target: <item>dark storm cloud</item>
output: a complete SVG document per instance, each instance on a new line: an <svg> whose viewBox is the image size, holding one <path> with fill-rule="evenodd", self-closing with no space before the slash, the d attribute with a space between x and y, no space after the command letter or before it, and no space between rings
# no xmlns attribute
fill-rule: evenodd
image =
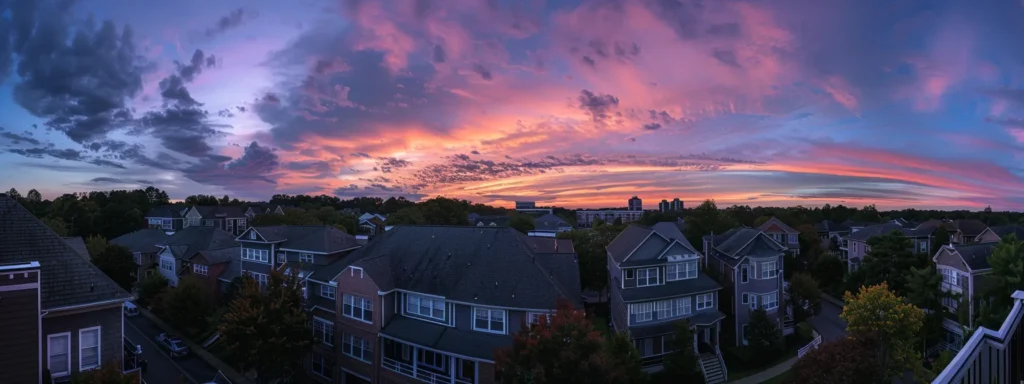
<svg viewBox="0 0 1024 384"><path fill-rule="evenodd" d="M80 25L72 20L70 9L74 2L40 2L24 0L10 3L10 22L0 19L10 38L10 46L0 47L0 71L0 81L11 57L17 62L17 80L13 89L14 100L28 112L43 119L47 128L65 133L71 140L80 143L103 138L109 132L126 126L132 119L132 113L127 103L142 90L142 74L149 68L136 50L133 31L127 26L120 30L110 21L103 22L99 28L87 24L72 31L71 27Z"/></svg>
<svg viewBox="0 0 1024 384"><path fill-rule="evenodd" d="M279 158L272 148L260 145L254 141L244 148L243 155L236 159L217 155L211 155L197 163L182 170L185 176L198 183L221 186L234 191L240 191L249 188L272 187L278 183L269 176L276 171L280 165Z"/></svg>
<svg viewBox="0 0 1024 384"><path fill-rule="evenodd" d="M25 149L9 149L8 152L13 153L32 158L43 158L44 155L63 160L78 161L84 161L85 159L80 151L72 149L59 149L54 147L52 143L48 145L49 146Z"/></svg>
<svg viewBox="0 0 1024 384"><path fill-rule="evenodd" d="M647 123L649 124L644 124L643 127L646 130L657 130L663 127L660 123Z"/></svg>
<svg viewBox="0 0 1024 384"><path fill-rule="evenodd" d="M368 154L364 152L358 152L354 153L351 153L350 156L367 158L371 158L372 157Z"/></svg>
<svg viewBox="0 0 1024 384"><path fill-rule="evenodd" d="M715 49L712 54L715 59L724 64L737 68L742 68L737 59L734 52L730 50Z"/></svg>
<svg viewBox="0 0 1024 384"><path fill-rule="evenodd" d="M408 191L404 188L400 186L388 185L377 183L373 183L364 187L354 184L336 188L332 191L334 195L343 198L360 197L369 196L386 198L391 197L404 197L409 200L413 201L417 201L427 196L413 191Z"/></svg>
<svg viewBox="0 0 1024 384"><path fill-rule="evenodd" d="M325 178L335 176L337 172L333 166L329 162L321 160L306 160L304 161L299 161L285 162L280 166L285 170L297 172L310 177Z"/></svg>
<svg viewBox="0 0 1024 384"><path fill-rule="evenodd" d="M603 94L605 95L597 94L585 89L582 90L578 99L579 104L578 107L586 111L591 116L594 121L602 121L610 117L611 112L619 106L619 99L613 95Z"/></svg>
<svg viewBox="0 0 1024 384"><path fill-rule="evenodd" d="M483 80L488 81L492 80L493 76L490 70L489 70L481 64L474 64L472 68L473 72L477 73Z"/></svg>
<svg viewBox="0 0 1024 384"><path fill-rule="evenodd" d="M120 163L108 160L102 159L93 159L86 162L103 167L117 168L122 169L126 169L126 167Z"/></svg>
<svg viewBox="0 0 1024 384"><path fill-rule="evenodd" d="M211 27L206 29L205 34L208 37L213 37L223 33L230 29L240 26L246 21L246 10L239 8L232 11L227 15L223 16ZM253 12L252 17L257 16Z"/></svg>
<svg viewBox="0 0 1024 384"><path fill-rule="evenodd" d="M0 128L0 137L4 138L8 140L14 144L20 144L23 142L27 144L35 145L37 146L42 144L39 140L25 135L21 135L13 132L8 132Z"/></svg>
<svg viewBox="0 0 1024 384"><path fill-rule="evenodd" d="M387 173L409 167L409 166L413 164L409 161L392 157L377 157L377 166L383 171L381 172Z"/></svg>

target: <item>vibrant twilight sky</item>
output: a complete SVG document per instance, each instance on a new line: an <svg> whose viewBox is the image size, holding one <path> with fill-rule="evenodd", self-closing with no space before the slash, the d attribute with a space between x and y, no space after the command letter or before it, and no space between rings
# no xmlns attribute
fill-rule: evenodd
<svg viewBox="0 0 1024 384"><path fill-rule="evenodd" d="M663 198L680 197L690 205L710 197L722 204L777 205L876 204L881 208L914 207L1024 209L1024 5L1020 0L941 1L809 0L774 1L688 0L448 0L256 1L0 0L0 186L40 190L48 199L65 192L156 185L179 199L196 192L263 200L276 193L323 193L341 196L450 196L506 206L518 198L571 207L624 206L630 195L640 195L651 209Z"/></svg>

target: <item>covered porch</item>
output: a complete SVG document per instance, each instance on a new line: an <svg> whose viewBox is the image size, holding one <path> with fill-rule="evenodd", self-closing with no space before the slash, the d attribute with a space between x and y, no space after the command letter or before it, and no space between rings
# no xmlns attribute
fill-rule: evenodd
<svg viewBox="0 0 1024 384"><path fill-rule="evenodd" d="M382 349L381 367L418 381L433 384L474 384L478 383L480 361L427 348L395 339L381 337Z"/></svg>
<svg viewBox="0 0 1024 384"><path fill-rule="evenodd" d="M717 354L721 333L721 320L726 316L720 312L714 312L697 314L692 316L641 327L630 327L629 331L641 358L642 367L656 370L660 367L666 355L675 351L673 340L675 333L675 324L682 319L688 321L693 337L692 348L699 354Z"/></svg>

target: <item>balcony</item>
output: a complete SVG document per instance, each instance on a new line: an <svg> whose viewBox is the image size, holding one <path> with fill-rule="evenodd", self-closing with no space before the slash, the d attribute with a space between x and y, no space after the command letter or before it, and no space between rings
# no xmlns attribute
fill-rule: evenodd
<svg viewBox="0 0 1024 384"><path fill-rule="evenodd" d="M1018 291L1013 294L1015 304L999 329L995 330L979 327L965 343L953 359L932 383L937 384L947 384L971 382L988 383L1017 383L1024 379L1024 334L1024 291Z"/></svg>
<svg viewBox="0 0 1024 384"><path fill-rule="evenodd" d="M141 347L131 342L127 337L123 337L123 363L122 372L127 374L141 369L140 359L141 353Z"/></svg>
<svg viewBox="0 0 1024 384"><path fill-rule="evenodd" d="M383 339L383 354L381 362L382 367L418 381L431 384L476 384L477 369L478 362L460 358L389 339Z"/></svg>

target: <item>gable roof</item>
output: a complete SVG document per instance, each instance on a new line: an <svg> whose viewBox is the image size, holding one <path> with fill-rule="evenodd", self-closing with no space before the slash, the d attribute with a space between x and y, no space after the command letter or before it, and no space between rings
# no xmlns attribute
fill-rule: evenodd
<svg viewBox="0 0 1024 384"><path fill-rule="evenodd" d="M682 234L674 223L670 222L657 223L652 227L646 227L635 224L631 224L610 243L606 249L612 254L613 260L621 266L644 265L654 263L662 263L657 260L670 251L686 254L696 255L700 254Z"/></svg>
<svg viewBox="0 0 1024 384"><path fill-rule="evenodd" d="M268 242L279 242L279 248L298 250L321 253L333 253L352 249L360 246L355 237L335 227L326 225L286 225L282 226L262 226L252 227ZM245 240L246 232L237 238Z"/></svg>
<svg viewBox="0 0 1024 384"><path fill-rule="evenodd" d="M124 246L134 253L157 253L160 249L159 245L164 243L170 236L164 230L157 228L148 228L129 233L110 240L110 243Z"/></svg>
<svg viewBox="0 0 1024 384"><path fill-rule="evenodd" d="M0 263L25 263L36 261L40 264L41 274L41 302L43 310L51 310L65 307L131 299L131 295L118 286L97 268L85 259L66 241L50 229L15 200L0 193Z"/></svg>
<svg viewBox="0 0 1024 384"><path fill-rule="evenodd" d="M654 232L647 228L634 224L629 224L622 232L621 231L605 249L609 252L614 260L618 263L622 262Z"/></svg>
<svg viewBox="0 0 1024 384"><path fill-rule="evenodd" d="M1018 240L1024 240L1024 226L1014 225L1006 225L1004 226L997 226L989 228L992 232L996 234L1000 239L1004 238L1012 234L1015 234Z"/></svg>
<svg viewBox="0 0 1024 384"><path fill-rule="evenodd" d="M192 226L178 231L163 241L161 245L166 246L170 248L174 257L177 258L187 260L193 257L197 252L214 249L220 249L235 246L235 237L230 233L214 227Z"/></svg>
<svg viewBox="0 0 1024 384"><path fill-rule="evenodd" d="M167 205L156 207L151 208L144 217L163 218L182 218L182 212L186 207L181 204L173 204L171 205Z"/></svg>
<svg viewBox="0 0 1024 384"><path fill-rule="evenodd" d="M815 224L815 229L819 232L846 232L850 231L850 227L847 225L841 223L837 223L829 220L824 220Z"/></svg>
<svg viewBox="0 0 1024 384"><path fill-rule="evenodd" d="M887 234L898 229L902 232L906 231L906 229L895 223L885 223L881 224L877 224L865 226L861 229L851 233L849 236L849 240L866 241L870 238L876 236Z"/></svg>
<svg viewBox="0 0 1024 384"><path fill-rule="evenodd" d="M561 228L572 227L563 219L553 214L548 213L534 219L535 230L542 231L556 231Z"/></svg>
<svg viewBox="0 0 1024 384"><path fill-rule="evenodd" d="M705 241L709 241L711 248L708 254L732 266L736 265L745 257L770 257L777 256L785 252L788 248L775 241L759 230L747 227L740 227L731 229L722 234L704 237Z"/></svg>
<svg viewBox="0 0 1024 384"><path fill-rule="evenodd" d="M954 220L951 225L957 230L968 236L976 236L982 233L988 226L979 220L973 219L963 219L959 220Z"/></svg>
<svg viewBox="0 0 1024 384"><path fill-rule="evenodd" d="M789 234L797 234L800 232L787 225L776 217L772 216L770 219L756 229L760 231L765 231L773 225L776 225L786 233Z"/></svg>
<svg viewBox="0 0 1024 384"><path fill-rule="evenodd" d="M532 250L528 237L511 228L439 226L404 226L397 226L375 238L341 262L331 265L330 271L343 271L347 263L364 269L382 291L399 289L439 296L458 301L516 308L539 309L553 309L557 299L563 297L578 305L582 302L577 265L572 255L539 253Z"/></svg>
<svg viewBox="0 0 1024 384"><path fill-rule="evenodd" d="M63 237L64 240L81 256L86 260L91 260L91 257L86 246L84 239L81 237Z"/></svg>
<svg viewBox="0 0 1024 384"><path fill-rule="evenodd" d="M240 252L240 246L229 247L217 249L199 250L193 257L201 254L206 261L208 265L211 265L230 262L235 259L239 258Z"/></svg>
<svg viewBox="0 0 1024 384"><path fill-rule="evenodd" d="M230 218L244 218L245 214L248 210L248 206L194 206L192 208L199 212L203 219Z"/></svg>
<svg viewBox="0 0 1024 384"><path fill-rule="evenodd" d="M992 242L990 243L978 243L962 245L950 245L953 249L973 271L983 270L991 268L988 261L988 257L992 255L993 251L998 243Z"/></svg>

